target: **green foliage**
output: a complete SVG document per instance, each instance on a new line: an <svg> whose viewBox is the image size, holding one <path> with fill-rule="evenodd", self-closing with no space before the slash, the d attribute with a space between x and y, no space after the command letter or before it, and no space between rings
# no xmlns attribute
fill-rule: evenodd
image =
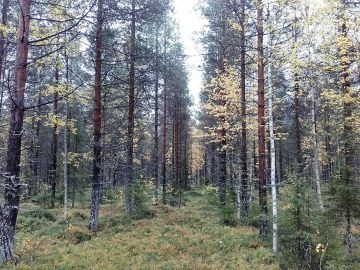
<svg viewBox="0 0 360 270"><path fill-rule="evenodd" d="M45 219L51 221L56 221L56 218L49 210L45 209L38 208L38 209L27 211L20 213L21 216L34 218L41 219Z"/></svg>
<svg viewBox="0 0 360 270"><path fill-rule="evenodd" d="M329 214L332 219L338 221L336 222L341 222L343 218L343 214L344 210L348 208L351 210L353 217L358 218L360 217L360 195L358 184L353 181L347 184L340 173L333 176L330 182L330 187L326 193L331 201L332 202L329 206Z"/></svg>
<svg viewBox="0 0 360 270"><path fill-rule="evenodd" d="M134 210L132 214L131 215L132 218L137 219L149 218L154 217L155 213L148 209L147 206L151 199L151 196L146 188L146 184L144 180L142 179L137 179L132 187L132 194Z"/></svg>
<svg viewBox="0 0 360 270"><path fill-rule="evenodd" d="M288 175L288 181L284 191L285 194L279 219L279 234L280 250L279 257L282 267L287 269L320 269L321 264L323 269L344 269L345 261L344 250L342 246L341 236L338 234L335 220L328 215L321 212L318 207L316 194L308 180L301 177L293 172Z"/></svg>
<svg viewBox="0 0 360 270"><path fill-rule="evenodd" d="M235 206L232 201L228 196L224 205L221 205L220 203L219 210L221 217L221 221L224 225L231 226L236 226L238 222L237 223L236 216L236 210Z"/></svg>
<svg viewBox="0 0 360 270"><path fill-rule="evenodd" d="M37 196L32 197L31 200L34 204L35 203L45 206L49 206L51 205L51 201L52 199L50 195L50 192L39 193Z"/></svg>
<svg viewBox="0 0 360 270"><path fill-rule="evenodd" d="M83 212L79 211L73 211L75 212L71 212L68 216L68 219L78 220L87 221L89 218L89 216Z"/></svg>
<svg viewBox="0 0 360 270"><path fill-rule="evenodd" d="M209 186L205 186L203 193L208 201L208 202L216 211L218 215L221 224L223 224L229 226L235 226L237 225L236 214L236 209L234 204L233 199L229 194L226 199L225 204L221 204L219 200L218 190L215 186L207 185Z"/></svg>
<svg viewBox="0 0 360 270"><path fill-rule="evenodd" d="M27 217L23 216L20 215L17 220L16 228L17 230L22 232L27 233L31 232L37 228L41 225L41 221L37 219Z"/></svg>
<svg viewBox="0 0 360 270"><path fill-rule="evenodd" d="M70 224L67 230L65 237L65 239L68 239L71 243L76 244L77 244L90 240L92 237L92 235L90 231L81 227L80 227Z"/></svg>
<svg viewBox="0 0 360 270"><path fill-rule="evenodd" d="M316 242L315 238L318 228L314 223L313 218L314 205L316 205L311 199L309 193L309 184L305 179L294 173L288 175L288 183L285 188L286 198L285 205L281 214L279 222L280 230L279 229L280 252L280 257L283 267L290 269L298 267L301 269L315 269L316 256L315 252Z"/></svg>

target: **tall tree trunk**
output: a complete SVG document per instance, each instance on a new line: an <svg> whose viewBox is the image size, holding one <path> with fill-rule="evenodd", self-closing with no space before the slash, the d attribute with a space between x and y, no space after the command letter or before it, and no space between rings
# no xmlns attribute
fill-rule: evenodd
<svg viewBox="0 0 360 270"><path fill-rule="evenodd" d="M72 173L72 208L74 208L75 204L76 185L76 182L77 168L74 166ZM78 134L75 134L75 140L74 145L75 143L75 150L74 148L75 153L78 153Z"/></svg>
<svg viewBox="0 0 360 270"><path fill-rule="evenodd" d="M226 202L226 189L227 169L226 157L227 159L226 146L226 140L225 138L226 134L224 129L220 131L221 137L221 142L219 146L219 174L219 190L220 204L224 206Z"/></svg>
<svg viewBox="0 0 360 270"><path fill-rule="evenodd" d="M9 131L7 157L5 180L5 189L4 204L0 211L0 263L13 259L15 227L18 213L20 197L20 181L19 177L22 139L24 114L24 97L27 78L28 45L29 37L30 13L31 0L19 0L20 10L17 37L17 45L15 65L15 87L13 93L13 101L11 109L10 126Z"/></svg>
<svg viewBox="0 0 360 270"><path fill-rule="evenodd" d="M101 144L101 96L102 88L101 84L102 70L102 46L103 24L103 0L98 0L97 7L97 16L96 37L95 60L95 67L94 90L94 95L93 128L93 136L94 140L93 151L93 169L92 186L91 207L90 222L89 226L92 231L96 231L98 227L98 219L100 204L100 197L101 175L101 151L102 153Z"/></svg>
<svg viewBox="0 0 360 270"><path fill-rule="evenodd" d="M240 0L240 26L241 30L240 47L241 52L240 59L241 70L240 77L241 104L241 151L240 155L241 169L241 187L240 191L241 211L240 210L241 218L241 222L244 224L248 224L248 213L249 209L248 192L248 184L247 161L247 132L246 109L246 65L245 34L245 0Z"/></svg>
<svg viewBox="0 0 360 270"><path fill-rule="evenodd" d="M174 136L175 164L175 176L176 182L177 190L179 193L182 187L181 184L181 170L180 172L181 164L181 121L180 117L181 113L180 108L181 110L180 100L180 96L179 89L176 89L175 106L175 117Z"/></svg>
<svg viewBox="0 0 360 270"><path fill-rule="evenodd" d="M269 101L269 107L268 111L269 115L269 122L270 144L270 158L271 162L270 171L271 186L272 198L272 225L273 233L273 250L276 254L278 251L278 227L277 216L278 218L277 211L277 196L276 173L276 169L275 165L276 161L275 142L274 131L273 103L273 97L272 74L272 68L271 57L270 55L269 63L268 80L269 98L268 103ZM270 51L271 49L271 36L270 38ZM271 50L270 53L271 55Z"/></svg>
<svg viewBox="0 0 360 270"><path fill-rule="evenodd" d="M166 168L167 164L167 131L167 108L168 104L167 97L167 47L167 23L165 20L164 47L164 73L163 100L164 111L163 116L163 129L162 156L163 154L162 161L162 200L163 204L166 204L166 199L167 177L167 172Z"/></svg>
<svg viewBox="0 0 360 270"><path fill-rule="evenodd" d="M257 42L258 60L258 137L259 167L258 171L259 181L259 203L261 208L261 212L262 216L260 220L260 236L264 238L267 237L268 232L267 209L267 198L266 177L266 173L265 138L266 134L265 129L265 102L264 79L264 59L263 36L264 36L263 29L263 5L262 0L257 0L257 24L258 38Z"/></svg>
<svg viewBox="0 0 360 270"><path fill-rule="evenodd" d="M281 137L278 141L276 155L276 172L277 190L278 195L279 193L280 188L282 181L282 161L282 139ZM279 130L278 132L280 132Z"/></svg>
<svg viewBox="0 0 360 270"><path fill-rule="evenodd" d="M51 162L49 174L50 178L51 190L51 205L52 209L54 207L56 192L56 186L57 164L57 154L58 132L58 127L57 120L54 125L52 136L51 145ZM53 96L54 98L53 109L53 113L56 118L58 114L58 92L56 89ZM56 65L55 74L55 81L57 86L59 86L59 72L58 65Z"/></svg>
<svg viewBox="0 0 360 270"><path fill-rule="evenodd" d="M156 66L155 85L155 118L154 127L155 131L154 138L155 136L154 149L154 195L156 203L158 203L159 181L159 38L158 40L159 30L157 25L156 32L156 58L155 62Z"/></svg>
<svg viewBox="0 0 360 270"><path fill-rule="evenodd" d="M296 167L295 169L300 176L303 172L303 162L302 158L301 139L300 115L300 101L299 97L300 93L300 79L298 71L296 70L294 74L294 123L295 151L295 156L296 160L295 161ZM294 45L297 46L298 36L298 31L295 25L294 28ZM295 12L295 20L294 24L296 24L298 20L296 13L296 9Z"/></svg>
<svg viewBox="0 0 360 270"><path fill-rule="evenodd" d="M63 206L63 216L65 220L67 219L68 207L68 120L69 116L68 109L69 105L66 97L65 104L65 115L64 134L64 154L63 171L64 175L63 176L64 191Z"/></svg>
<svg viewBox="0 0 360 270"><path fill-rule="evenodd" d="M41 114L41 109L39 106L41 103L41 93L42 92L38 93L37 105L37 109L32 119L32 130L35 130L35 133L33 137L31 148L32 158L31 163L31 167L33 175L32 179L33 178L31 183L29 183L28 192L29 190L29 196L38 194L37 193L37 185L39 178L39 162L40 144L39 146L40 138L40 130L41 122L40 118ZM35 119L37 119L36 122L36 129L35 126Z"/></svg>
<svg viewBox="0 0 360 270"><path fill-rule="evenodd" d="M324 212L324 208L323 203L321 192L320 166L318 156L317 132L316 129L316 111L315 90L313 86L311 86L311 95L312 105L311 109L312 115L312 131L313 151L313 166L316 183L316 189L318 198L319 206L321 211Z"/></svg>
<svg viewBox="0 0 360 270"><path fill-rule="evenodd" d="M329 116L328 109L326 106L324 109L324 125L325 139L324 137L325 143L324 141L325 147L325 151L327 158L326 160L327 162L325 166L325 172L324 172L326 181L329 181L332 175L332 166L331 153L331 149L330 145L331 145L330 131L330 127L328 123L329 121Z"/></svg>
<svg viewBox="0 0 360 270"><path fill-rule="evenodd" d="M133 154L134 147L133 143L134 139L134 124L135 120L134 116L135 106L135 44L136 19L135 0L131 0L131 26L130 49L130 60L129 83L128 106L128 114L127 137L128 143L127 150L127 175L125 183L125 213L129 214L133 211L132 194L133 181L134 175L133 158Z"/></svg>
<svg viewBox="0 0 360 270"><path fill-rule="evenodd" d="M5 37L4 32L0 30L0 87L1 85L0 90L1 91L0 96L0 116L1 114L3 102L4 87L2 87L2 83L4 75L3 70L4 72L3 68L5 61L5 56L6 54L5 49L6 41ZM3 0L2 7L2 16L1 23L3 27L6 27L8 23L9 5L9 0Z"/></svg>
<svg viewBox="0 0 360 270"><path fill-rule="evenodd" d="M301 150L301 140L300 119L300 105L299 96L300 92L299 85L299 77L298 73L295 73L294 76L294 123L295 143L295 148L296 168L298 173L301 174L303 173L302 148Z"/></svg>

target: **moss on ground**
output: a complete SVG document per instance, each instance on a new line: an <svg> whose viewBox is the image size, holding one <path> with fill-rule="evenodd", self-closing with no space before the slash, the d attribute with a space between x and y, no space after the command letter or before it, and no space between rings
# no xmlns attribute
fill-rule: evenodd
<svg viewBox="0 0 360 270"><path fill-rule="evenodd" d="M260 242L257 230L251 227L226 227L221 224L215 207L209 205L208 199L201 190L187 192L186 206L179 208L161 205L150 207L148 218L134 220L125 216L119 204L107 204L102 206L100 216L100 230L96 235L91 233L87 230L88 210L85 206L76 208L71 210L67 222L62 221L61 209L48 210L38 209L34 205L26 204L27 209L23 209L19 217L17 236L16 252L18 259L17 265L6 265L6 269L109 269L213 269L241 269L246 270L279 269L277 260L267 243Z"/></svg>

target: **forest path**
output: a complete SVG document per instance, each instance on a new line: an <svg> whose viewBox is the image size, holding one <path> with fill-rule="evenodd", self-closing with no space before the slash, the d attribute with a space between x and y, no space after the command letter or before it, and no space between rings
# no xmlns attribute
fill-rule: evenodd
<svg viewBox="0 0 360 270"><path fill-rule="evenodd" d="M206 189L196 189L186 193L186 206L180 208L162 205L150 207L155 214L153 218L136 220L132 220L121 214L121 209L113 204L103 205L100 222L101 226L100 231L96 236L91 235L84 227L87 222L87 207L71 209L69 225L62 222L60 209L53 211L45 212L57 217L55 221L45 217L38 218L22 215L19 223L17 252L20 256L20 263L16 268L10 267L9 269L143 269L252 269L279 269L276 259L268 248L261 246L256 229L248 227L227 227L220 224L219 214L215 205L211 203L214 193ZM41 224L41 226L34 226L29 230L29 224Z"/></svg>

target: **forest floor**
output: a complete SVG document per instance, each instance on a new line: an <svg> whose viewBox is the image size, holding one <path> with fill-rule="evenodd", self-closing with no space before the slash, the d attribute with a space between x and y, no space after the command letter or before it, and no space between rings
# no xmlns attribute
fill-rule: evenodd
<svg viewBox="0 0 360 270"><path fill-rule="evenodd" d="M123 213L119 198L115 196L105 201L101 208L99 232L95 235L91 233L86 229L89 211L85 203L70 210L67 222L63 221L61 209L48 210L33 203L24 203L18 219L16 251L19 262L15 265L6 265L7 269L110 269L217 269L240 269L244 270L279 269L277 260L268 245L259 240L257 229L250 227L231 227L222 225L216 207L209 202L204 189L198 189L185 193L186 203L181 208L161 205L157 206L148 206L148 217L134 220L126 217Z"/></svg>

